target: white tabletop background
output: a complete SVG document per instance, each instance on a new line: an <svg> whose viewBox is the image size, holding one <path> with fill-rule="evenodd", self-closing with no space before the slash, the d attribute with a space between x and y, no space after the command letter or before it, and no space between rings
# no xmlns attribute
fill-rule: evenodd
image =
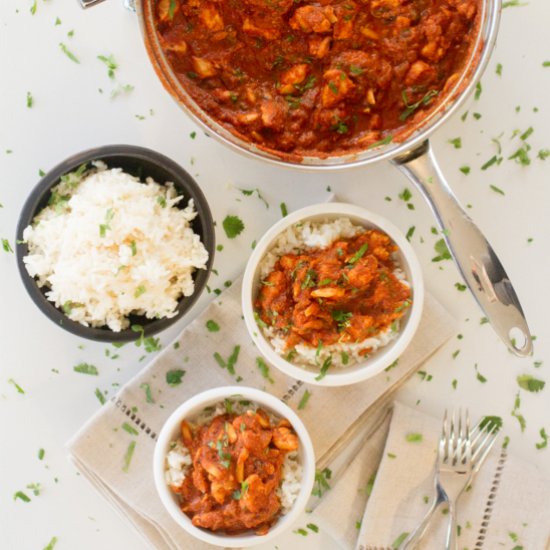
<svg viewBox="0 0 550 550"><path fill-rule="evenodd" d="M416 226L412 242L421 262L428 288L456 318L462 339L454 338L430 360L424 369L434 377L429 382L416 375L400 392L399 399L439 416L450 405L468 406L474 415L501 415L512 452L536 464L550 477L550 448L536 450L542 427L550 434L550 386L537 394L518 389L516 377L527 373L549 382L550 342L548 317L550 269L548 242L550 235L550 161L537 158L537 151L550 147L550 67L542 66L550 57L548 29L550 2L532 0L525 6L504 8L498 44L482 82L484 91L433 136L432 142L443 169L463 204L472 204L470 212L497 251L517 291L536 339L534 357L523 360L510 355L488 324L480 325L482 314L471 295L454 288L460 277L452 262L433 263L435 235L430 232L435 220L420 196L389 163L326 174L314 174L271 166L239 155L203 135L163 90L147 59L136 17L124 9L120 1L110 0L85 12L72 0L36 0L36 14L31 13L32 0L2 0L0 10L0 236L14 244L15 225L24 200L39 179L39 169L47 170L73 153L104 144L124 143L148 146L173 158L197 178L219 223L229 213L242 217L247 229L232 242L218 229L217 240L225 246L214 262L220 276L211 275L211 287L220 286L241 272L256 238L281 216L279 205L283 200L291 210L323 200L328 185L343 199L385 215L403 230ZM75 338L50 322L32 303L20 282L14 255L0 250L0 414L3 438L0 447L0 546L7 549L40 550L56 535L56 550L141 549L147 546L68 463L64 443L100 406L93 392L98 387L111 395L145 365L133 344L122 348L118 360L105 357L107 346ZM522 166L509 159L484 171L479 168L497 152L491 139L500 136L506 158L520 146L519 138L510 136L531 126L531 165ZM276 542L280 548L334 549L337 545L321 532L304 537L291 533ZM110 99L114 84L97 55L112 55L118 63L117 83L134 85L134 91ZM212 297L205 293L192 312L160 337L166 346ZM268 211L255 197L243 197L234 187L259 188L271 205ZM73 366L82 361L93 363L101 370L98 378L74 373ZM518 390L526 426L524 433L511 413ZM398 195L406 187L411 188L415 210L409 210ZM65 43L81 62L76 64L63 54L58 44ZM32 498L30 504L12 498L21 489ZM40 482L42 493L35 497L26 485ZM447 140L462 137L462 149L455 149ZM475 364L488 382L482 384L476 377ZM471 165L471 174L463 175L458 168ZM31 93L35 104L27 108L27 91ZM39 448L46 450L44 460L37 459ZM304 527L308 518L302 517L295 527ZM460 116L466 109L471 112L464 123ZM502 64L502 76L496 75L497 62ZM491 184L503 190L504 196L491 189ZM10 378L26 392L18 393ZM471 116L474 111L483 115L478 121Z"/></svg>

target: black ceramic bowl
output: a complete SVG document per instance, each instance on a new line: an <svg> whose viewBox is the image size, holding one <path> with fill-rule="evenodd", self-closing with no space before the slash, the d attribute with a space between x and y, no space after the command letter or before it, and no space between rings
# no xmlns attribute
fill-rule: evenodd
<svg viewBox="0 0 550 550"><path fill-rule="evenodd" d="M61 176L76 169L81 165L96 160L101 160L110 168L121 168L126 172L143 180L151 176L157 183L173 182L176 190L185 197L180 204L183 209L187 204L188 200L192 198L198 215L192 222L193 231L200 236L209 256L206 269L196 270L193 275L195 290L192 296L180 298L175 317L158 319L148 319L142 316L130 316L130 323L143 326L145 336L150 336L163 330L177 321L190 309L204 289L212 267L215 250L215 232L210 208L202 191L195 181L183 168L167 157L149 149L127 145L111 145L90 150L74 155L58 165L43 177L33 190L24 205L18 222L16 252L19 271L24 285L33 301L45 315L55 323L73 334L96 341L111 342L122 342L135 340L141 336L130 328L116 333L107 327L95 328L85 326L68 318L65 314L46 298L47 287L39 288L35 280L29 275L23 262L23 257L28 254L27 245L22 242L24 229L29 225L37 214L47 205L52 187L58 184Z"/></svg>

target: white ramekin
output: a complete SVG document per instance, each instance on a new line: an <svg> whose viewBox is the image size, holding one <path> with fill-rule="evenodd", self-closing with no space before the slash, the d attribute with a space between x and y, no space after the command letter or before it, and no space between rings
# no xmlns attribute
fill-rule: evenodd
<svg viewBox="0 0 550 550"><path fill-rule="evenodd" d="M411 342L418 327L423 309L424 291L422 272L414 250L399 229L386 219L361 207L344 203L323 203L306 207L288 215L271 227L263 236L257 244L247 263L242 284L242 309L247 328L254 342L266 360L289 376L307 383L324 386L343 386L363 381L374 376L393 363L403 352ZM412 305L402 319L399 336L385 346L380 348L362 362L346 367L330 369L324 378L317 380L318 372L292 364L276 352L270 343L264 336L255 319L253 305L260 282L260 271L259 266L266 253L272 248L277 237L291 225L305 221L328 221L347 216L353 223L369 228L380 229L388 235L398 247L398 255L400 266L405 273L412 290Z"/></svg>
<svg viewBox="0 0 550 550"><path fill-rule="evenodd" d="M294 411L273 395L250 387L226 386L208 390L196 395L179 406L166 421L159 434L154 453L153 468L155 484L162 503L175 521L190 534L198 539L217 546L234 548L247 547L262 544L290 528L300 513L304 510L312 491L315 474L315 460L313 447L308 433L303 423ZM170 449L170 443L180 436L180 425L182 420L192 418L201 413L205 407L212 406L230 397L251 401L277 416L288 419L298 436L300 444L299 455L303 470L301 490L291 510L286 514L280 517L267 534L259 536L252 532L247 534L235 535L220 534L194 526L188 516L180 510L177 498L170 489L165 480L165 458Z"/></svg>

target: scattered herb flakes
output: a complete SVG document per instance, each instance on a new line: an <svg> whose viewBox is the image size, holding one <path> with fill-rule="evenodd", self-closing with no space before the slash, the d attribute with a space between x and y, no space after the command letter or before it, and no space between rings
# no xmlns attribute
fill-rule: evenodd
<svg viewBox="0 0 550 550"><path fill-rule="evenodd" d="M486 170L493 165L495 164L499 165L502 160L502 158L495 155L492 157L486 162L481 166L481 170L485 171Z"/></svg>
<svg viewBox="0 0 550 550"><path fill-rule="evenodd" d="M286 204L287 203L281 202L280 205L281 214L283 218L287 216L288 214L288 210Z"/></svg>
<svg viewBox="0 0 550 550"><path fill-rule="evenodd" d="M496 428L497 431L501 429L503 425L503 421L501 417L497 416L484 416L479 426L481 431L487 427L490 432Z"/></svg>
<svg viewBox="0 0 550 550"><path fill-rule="evenodd" d="M411 115L420 107L428 105L434 97L438 95L439 91L435 90L429 90L420 100L413 104L409 104L407 95L405 89L402 92L402 97L403 103L406 108L400 115L399 120L404 121Z"/></svg>
<svg viewBox="0 0 550 550"><path fill-rule="evenodd" d="M357 530L360 530L362 523L362 522L363 521L359 520L355 522L355 526Z"/></svg>
<svg viewBox="0 0 550 550"><path fill-rule="evenodd" d="M18 393L23 394L25 394L25 392L22 388L22 387L17 384L14 380L15 379L10 378L8 381L8 383L12 384L14 386Z"/></svg>
<svg viewBox="0 0 550 550"><path fill-rule="evenodd" d="M518 0L508 0L504 2L503 2L502 6L503 10L504 8L513 7L522 7L527 5L527 3L521 2Z"/></svg>
<svg viewBox="0 0 550 550"><path fill-rule="evenodd" d="M482 87L481 82L479 82L476 84L474 97L475 100L479 100L480 97L482 93Z"/></svg>
<svg viewBox="0 0 550 550"><path fill-rule="evenodd" d="M332 363L332 356L328 356L324 361L322 365L318 376L315 377L315 380L318 381L322 380L326 375Z"/></svg>
<svg viewBox="0 0 550 550"><path fill-rule="evenodd" d="M247 196L251 196L255 193L259 199L263 202L267 210L268 208L269 210L269 204L262 195L259 189L257 188L251 189L247 189L239 188L239 190L243 195Z"/></svg>
<svg viewBox="0 0 550 550"><path fill-rule="evenodd" d="M136 441L134 440L129 443L129 444L126 452L124 458L122 470L125 472L128 472L136 446Z"/></svg>
<svg viewBox="0 0 550 550"><path fill-rule="evenodd" d="M487 378L485 377L479 372L477 363L474 366L477 380L482 383L486 383L487 382Z"/></svg>
<svg viewBox="0 0 550 550"><path fill-rule="evenodd" d="M42 448L40 448L37 455L39 460L43 460L45 455L45 450Z"/></svg>
<svg viewBox="0 0 550 550"><path fill-rule="evenodd" d="M496 66L496 67L495 71L498 76L502 76L502 71L503 67L501 63L498 63Z"/></svg>
<svg viewBox="0 0 550 550"><path fill-rule="evenodd" d="M538 450L545 448L548 446L548 436L545 430L545 428L541 428L540 432L539 432L542 439L541 442L536 443L535 446Z"/></svg>
<svg viewBox="0 0 550 550"><path fill-rule="evenodd" d="M542 365L543 364L542 361L534 361L533 366L536 368L540 368Z"/></svg>
<svg viewBox="0 0 550 550"><path fill-rule="evenodd" d="M229 215L224 219L222 224L227 237L230 239L237 237L243 231L245 227L243 221L237 216L233 215Z"/></svg>
<svg viewBox="0 0 550 550"><path fill-rule="evenodd" d="M397 367L399 359L396 359L394 362L384 369L385 372L387 372L396 367Z"/></svg>
<svg viewBox="0 0 550 550"><path fill-rule="evenodd" d="M527 374L517 376L517 382L519 386L523 389L527 391L536 393L542 390L545 386L545 381L536 378L528 374Z"/></svg>
<svg viewBox="0 0 550 550"><path fill-rule="evenodd" d="M406 234L406 240L410 242L413 235L415 231L415 226L410 226Z"/></svg>
<svg viewBox="0 0 550 550"><path fill-rule="evenodd" d="M470 173L471 169L469 166L465 165L463 167L462 165L459 169L463 174L468 175Z"/></svg>
<svg viewBox="0 0 550 550"><path fill-rule="evenodd" d="M399 193L398 197L405 202L409 202L410 201L412 197L412 193L411 192L408 188L404 188L402 192L400 193Z"/></svg>
<svg viewBox="0 0 550 550"><path fill-rule="evenodd" d="M452 354L452 358L455 359L459 355L460 351L461 350L455 350Z"/></svg>
<svg viewBox="0 0 550 550"><path fill-rule="evenodd" d="M367 251L368 249L368 243L364 243L360 248L347 262L347 264L353 265L362 258Z"/></svg>
<svg viewBox="0 0 550 550"><path fill-rule="evenodd" d="M329 468L325 468L322 470L316 470L314 481L314 486L312 491L312 495L320 498L327 491L331 488L330 484L328 483L332 476L332 472Z"/></svg>
<svg viewBox="0 0 550 550"><path fill-rule="evenodd" d="M397 550L398 550L409 534L409 532L404 532L399 535L391 545L392 549Z"/></svg>
<svg viewBox="0 0 550 550"><path fill-rule="evenodd" d="M444 239L442 238L437 241L434 245L434 249L437 254L433 259L432 257L432 262L438 262L444 260L450 260L451 256L450 252Z"/></svg>
<svg viewBox="0 0 550 550"><path fill-rule="evenodd" d="M100 388L96 388L95 393L96 398L98 399L101 404L102 405L104 405L106 403L106 399L104 395L99 389Z"/></svg>
<svg viewBox="0 0 550 550"><path fill-rule="evenodd" d="M152 395L152 391L150 385L147 383L141 383L140 388L144 390L147 404L148 403L154 403L154 400Z"/></svg>
<svg viewBox="0 0 550 550"><path fill-rule="evenodd" d="M43 550L54 550L54 548L58 540L57 537L54 536L44 548Z"/></svg>
<svg viewBox="0 0 550 550"><path fill-rule="evenodd" d="M482 115L480 113L476 112L475 112L471 115L473 116L475 120L480 120L478 119L482 118Z"/></svg>
<svg viewBox="0 0 550 550"><path fill-rule="evenodd" d="M508 160L513 160L520 165L527 166L531 164L531 160L529 154L529 152L531 149L530 145L526 143L523 143L522 147L516 150L513 154L508 157Z"/></svg>
<svg viewBox="0 0 550 550"><path fill-rule="evenodd" d="M207 320L206 325L207 330L210 332L218 332L220 329L220 327L218 323L213 320Z"/></svg>
<svg viewBox="0 0 550 550"><path fill-rule="evenodd" d="M382 139L371 144L366 149L370 149L389 144L393 141L393 135L389 134Z"/></svg>
<svg viewBox="0 0 550 550"><path fill-rule="evenodd" d="M237 361L240 350L240 346L238 345L234 347L234 348L231 354L226 362L218 352L216 352L212 355L220 367L224 369L227 369L230 374L233 375L235 374L235 369L234 367Z"/></svg>
<svg viewBox="0 0 550 550"><path fill-rule="evenodd" d="M448 140L449 143L453 145L455 149L461 149L462 145L461 137L456 137L458 138L455 138Z"/></svg>
<svg viewBox="0 0 550 550"><path fill-rule="evenodd" d="M424 439L423 438L422 434L418 433L410 433L406 435L406 441L409 442L420 442Z"/></svg>
<svg viewBox="0 0 550 550"><path fill-rule="evenodd" d="M13 499L14 501L18 500L18 499L26 503L30 502L32 500L22 491L18 491L14 494Z"/></svg>
<svg viewBox="0 0 550 550"><path fill-rule="evenodd" d="M319 531L319 527L316 524L310 523L309 522L306 526L307 528L316 533L320 532Z"/></svg>
<svg viewBox="0 0 550 550"><path fill-rule="evenodd" d="M306 389L303 394L298 405L298 410L301 410L305 408L311 396L311 392L310 391Z"/></svg>
<svg viewBox="0 0 550 550"><path fill-rule="evenodd" d="M492 184L488 187L490 187L490 189L497 193L503 195L504 197L505 193L503 190L496 186Z"/></svg>
<svg viewBox="0 0 550 550"><path fill-rule="evenodd" d="M301 528L299 528L293 531L296 535L297 534L304 536L307 536L308 534L308 533L305 529Z"/></svg>
<svg viewBox="0 0 550 550"><path fill-rule="evenodd" d="M34 99L31 93L32 92L27 92L26 97L26 104L27 108L32 108L34 104Z"/></svg>
<svg viewBox="0 0 550 550"><path fill-rule="evenodd" d="M483 317L481 318L480 319L480 325L488 324L489 323L489 319L487 317Z"/></svg>
<svg viewBox="0 0 550 550"><path fill-rule="evenodd" d="M532 134L534 131L533 127L529 127L524 133L520 135L520 139L523 141L527 140Z"/></svg>
<svg viewBox="0 0 550 550"><path fill-rule="evenodd" d="M519 411L519 409L521 405L521 401L520 396L518 391L514 403L514 407L512 411L511 410L511 415L517 419L520 425L521 432L525 432L524 431L526 427L526 421L524 417Z"/></svg>
<svg viewBox="0 0 550 550"><path fill-rule="evenodd" d="M456 390L458 381L456 380L458 379L453 379L451 384L453 389Z"/></svg>
<svg viewBox="0 0 550 550"><path fill-rule="evenodd" d="M456 282L454 286L458 291L463 292L467 289L467 286L459 282Z"/></svg>
<svg viewBox="0 0 550 550"><path fill-rule="evenodd" d="M393 453L389 452L387 453L387 457L391 459L395 459L397 455Z"/></svg>
<svg viewBox="0 0 550 550"><path fill-rule="evenodd" d="M537 157L541 160L546 160L550 155L550 149L542 149L538 151Z"/></svg>
<svg viewBox="0 0 550 550"><path fill-rule="evenodd" d="M40 483L30 483L32 484L28 484L26 487L31 490L34 496L39 496L42 490L42 488Z"/></svg>
<svg viewBox="0 0 550 550"><path fill-rule="evenodd" d="M425 371L421 370L422 371L418 371L417 373L423 381L427 381L428 382L432 380L433 378L433 376Z"/></svg>
<svg viewBox="0 0 550 550"><path fill-rule="evenodd" d="M104 55L97 55L97 59L107 66L108 73L108 77L114 80L115 76L115 71L117 70L118 66L113 56L113 55L106 56Z"/></svg>
<svg viewBox="0 0 550 550"><path fill-rule="evenodd" d="M274 384L274 380L272 378L270 374L269 366L266 363L261 357L257 357L256 360L256 364L263 378L267 380L272 384Z"/></svg>
<svg viewBox="0 0 550 550"><path fill-rule="evenodd" d="M220 252L223 251L223 247L224 249L223 245L219 244L216 246L216 250Z"/></svg>
<svg viewBox="0 0 550 550"><path fill-rule="evenodd" d="M172 369L174 370L167 371L165 379L169 386L174 387L180 385L184 376L186 373L186 371L181 369Z"/></svg>
<svg viewBox="0 0 550 550"><path fill-rule="evenodd" d="M13 250L8 240L4 238L2 238L1 241L3 250L7 253L13 253Z"/></svg>
<svg viewBox="0 0 550 550"><path fill-rule="evenodd" d="M99 372L97 368L93 365L86 363L81 363L73 367L74 372L85 374L97 376L99 375Z"/></svg>
<svg viewBox="0 0 550 550"><path fill-rule="evenodd" d="M79 64L80 62L78 58L70 51L64 43L59 43L59 46L61 50L69 59L75 63Z"/></svg>
<svg viewBox="0 0 550 550"><path fill-rule="evenodd" d="M131 435L135 435L135 436L139 435L139 432L132 426L126 422L125 421L122 425L122 429Z"/></svg>
<svg viewBox="0 0 550 550"><path fill-rule="evenodd" d="M542 66L545 67L550 67L550 61L544 61L543 63L542 61Z"/></svg>

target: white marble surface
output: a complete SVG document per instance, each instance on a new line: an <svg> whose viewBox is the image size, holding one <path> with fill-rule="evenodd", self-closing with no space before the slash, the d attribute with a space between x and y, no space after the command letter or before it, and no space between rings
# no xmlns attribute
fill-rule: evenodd
<svg viewBox="0 0 550 550"><path fill-rule="evenodd" d="M480 326L481 313L470 295L454 288L460 278L452 262L433 263L435 236L429 232L434 220L418 193L413 189L414 212L397 197L408 182L387 164L323 175L281 169L239 156L199 133L195 141L188 136L196 128L163 90L147 60L135 16L123 9L120 1L110 0L84 13L75 1L38 0L35 16L29 12L34 0L13 0L0 2L0 210L0 236L13 243L17 216L30 190L37 182L39 169L47 170L71 154L95 146L112 143L129 143L151 147L172 157L195 175L209 199L215 219L221 221L228 213L241 215L247 227L242 235L230 243L220 231L217 240L225 246L214 262L220 276L211 280L212 287L236 276L244 266L252 241L280 216L279 203L284 200L291 210L323 199L328 185L344 200L363 205L388 217L404 231L416 225L412 243L420 257L428 288L458 319L462 339L449 342L425 367L434 378L428 382L415 376L400 393L401 400L436 414L451 405L467 405L474 415L491 414L502 416L511 451L540 466L550 476L550 449L535 449L542 426L550 433L550 387L537 394L521 390L521 412L527 421L524 433L510 413L518 390L517 375L528 373L547 381L550 364L550 341L547 318L550 272L547 243L550 236L548 161L536 159L538 150L550 147L550 68L541 66L550 56L548 45L549 3L538 0L504 10L498 44L483 80L483 93L478 101L470 100L468 119L462 123L459 113L434 135L432 145L461 202L472 204L471 214L496 249L514 283L536 338L534 358L520 360L509 354L488 325ZM54 535L59 539L55 550L140 549L146 546L67 462L64 443L98 407L94 388L115 390L111 384L122 384L142 367L136 347L126 346L114 362L103 354L107 346L81 340L56 327L37 310L22 288L13 255L0 251L0 416L4 428L0 454L1 548L23 550L42 549ZM500 136L507 157L519 147L518 138L509 139L516 128L523 131L533 125L531 163L527 168L509 160L482 172L479 167L497 151L490 138ZM335 543L321 533L304 537L291 533L277 543L280 548L335 549ZM112 82L96 56L113 54L119 64L118 82L136 86L133 92L109 99ZM257 199L243 197L231 186L258 187L272 206L267 211ZM98 379L74 373L72 367L80 361L93 362L101 371ZM211 297L204 295L192 314L161 336L167 344ZM64 42L81 61L76 65L60 51L59 43ZM13 495L21 489L31 496L32 502L13 501ZM40 482L43 491L36 498L26 485ZM463 148L456 150L447 140L460 136ZM26 105L26 93L31 91L35 104L29 109ZM466 163L473 169L466 177L458 169ZM26 392L20 395L8 379L14 379ZM475 364L488 382L482 384L476 377ZM491 183L505 191L504 197L490 189ZM497 63L503 64L502 77L494 74ZM38 449L45 448L45 459L37 460ZM471 118L474 111L483 114L479 121ZM304 517L296 525L304 527L308 519Z"/></svg>

